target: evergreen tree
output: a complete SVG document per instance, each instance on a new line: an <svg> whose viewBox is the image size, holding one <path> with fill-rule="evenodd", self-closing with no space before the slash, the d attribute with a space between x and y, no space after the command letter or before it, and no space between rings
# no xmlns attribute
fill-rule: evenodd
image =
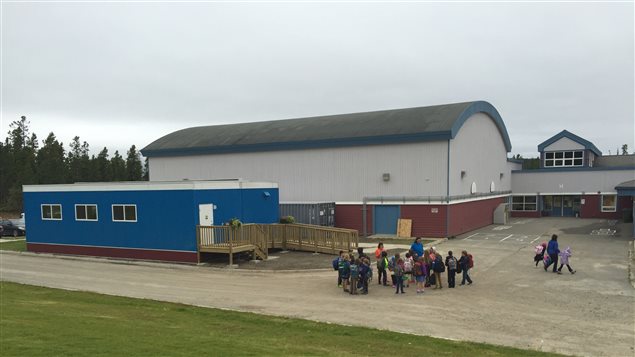
<svg viewBox="0 0 635 357"><path fill-rule="evenodd" d="M127 153L126 166L126 179L129 181L141 181L143 178L142 166L141 162L140 155L136 149L135 145L132 145L130 149L129 149Z"/></svg>
<svg viewBox="0 0 635 357"><path fill-rule="evenodd" d="M41 184L58 184L68 182L68 169L65 157L65 150L63 144L57 140L53 132L51 132L43 142L43 147L38 151L36 160L37 164L38 182Z"/></svg>
<svg viewBox="0 0 635 357"><path fill-rule="evenodd" d="M114 155L110 161L111 173L111 177L112 181L126 181L126 163L121 156L117 150Z"/></svg>
<svg viewBox="0 0 635 357"><path fill-rule="evenodd" d="M623 144L622 147L622 155L628 155L628 144Z"/></svg>
<svg viewBox="0 0 635 357"><path fill-rule="evenodd" d="M70 171L70 178L71 182L83 182L92 181L91 164L89 154L89 146L87 142L80 143L80 139L79 136L75 136L70 144L71 149L68 154L68 164Z"/></svg>
<svg viewBox="0 0 635 357"><path fill-rule="evenodd" d="M149 160L146 156L145 160L143 174L143 180L145 181L149 181Z"/></svg>
<svg viewBox="0 0 635 357"><path fill-rule="evenodd" d="M34 135L29 135L29 123L24 115L19 121L15 121L10 124L10 130L5 141L6 159L7 161L6 173L3 179L7 185L0 190L6 192L6 196L3 194L3 205L5 209L14 210L21 210L22 206L22 185L27 184L33 184L37 182L35 163L35 156L37 148L37 137Z"/></svg>
<svg viewBox="0 0 635 357"><path fill-rule="evenodd" d="M108 158L109 154L108 155L108 150L105 146L102 151L98 155L94 162L94 169L96 181L107 182L112 180L111 164Z"/></svg>

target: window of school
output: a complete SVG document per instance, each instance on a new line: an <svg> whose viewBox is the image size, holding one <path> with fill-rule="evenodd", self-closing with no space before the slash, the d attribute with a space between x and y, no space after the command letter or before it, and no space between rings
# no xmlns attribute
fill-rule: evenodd
<svg viewBox="0 0 635 357"><path fill-rule="evenodd" d="M98 221L98 216L97 205L91 204L75 204L75 219L78 221Z"/></svg>
<svg viewBox="0 0 635 357"><path fill-rule="evenodd" d="M512 211L537 211L537 196L512 196Z"/></svg>
<svg viewBox="0 0 635 357"><path fill-rule="evenodd" d="M112 205L112 213L113 221L118 222L137 222L137 209L136 205L130 205L120 204L118 205Z"/></svg>
<svg viewBox="0 0 635 357"><path fill-rule="evenodd" d="M614 212L616 211L616 207L617 199L616 195L602 195L602 204L601 211L604 212Z"/></svg>
<svg viewBox="0 0 635 357"><path fill-rule="evenodd" d="M583 151L563 151L561 152L546 152L545 155L544 167L579 167L583 166Z"/></svg>
<svg viewBox="0 0 635 357"><path fill-rule="evenodd" d="M62 220L62 206L59 204L42 204L41 207L41 219L44 220Z"/></svg>

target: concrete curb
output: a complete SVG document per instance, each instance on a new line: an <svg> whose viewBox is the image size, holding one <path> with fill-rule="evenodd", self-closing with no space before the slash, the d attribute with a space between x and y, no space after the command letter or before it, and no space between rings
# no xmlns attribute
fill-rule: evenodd
<svg viewBox="0 0 635 357"><path fill-rule="evenodd" d="M630 241L632 242L629 242L629 277L630 282L633 288L635 288L635 241Z"/></svg>

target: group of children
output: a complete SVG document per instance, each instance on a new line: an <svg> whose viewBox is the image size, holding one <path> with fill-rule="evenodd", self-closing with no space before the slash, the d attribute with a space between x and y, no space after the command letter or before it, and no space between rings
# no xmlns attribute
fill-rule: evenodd
<svg viewBox="0 0 635 357"><path fill-rule="evenodd" d="M455 288L455 274L462 274L461 285L473 283L468 271L473 267L473 257L464 250L458 260L450 250L444 262L442 255L433 247L424 250L418 237L403 258L399 252L390 258L384 249L384 245L380 242L375 252L378 285L389 286L387 280L390 272L392 287L396 289L395 294L405 293L404 288L414 284L418 295L424 293L426 287L434 285L434 289L439 289L443 287L441 274L447 271L448 287ZM358 248L358 255L356 259L352 252L340 251L340 256L333 261L333 268L338 271L338 286L343 288L344 292L356 295L360 289L362 294L368 294L368 286L373 280L373 270L370 264L370 258L363 252L363 248Z"/></svg>
<svg viewBox="0 0 635 357"><path fill-rule="evenodd" d="M563 251L560 251L557 240L559 236L553 234L549 243L543 242L535 247L535 252L534 261L537 267L540 261L542 261L544 265L544 269L546 272L553 263L553 273L562 274L562 269L565 264L571 274L575 274L577 270L573 270L569 263L569 259L572 255L570 246ZM560 267L557 269L558 261L560 258Z"/></svg>

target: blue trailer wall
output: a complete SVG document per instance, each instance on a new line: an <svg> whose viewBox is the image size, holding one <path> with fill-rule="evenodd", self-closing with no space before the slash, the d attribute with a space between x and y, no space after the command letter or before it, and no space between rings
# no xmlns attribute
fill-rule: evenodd
<svg viewBox="0 0 635 357"><path fill-rule="evenodd" d="M278 188L260 189L166 190L110 191L27 192L24 193L24 209L28 227L27 243L40 243L87 246L186 251L197 252L195 227L198 223L198 204L211 203L215 205L214 222L218 225L234 217L241 219L244 223L275 223L278 218ZM137 205L137 222L113 222L112 217L112 204ZM98 211L98 221L76 221L75 216L75 204L96 204ZM42 220L41 215L41 204L62 204L62 220Z"/></svg>

